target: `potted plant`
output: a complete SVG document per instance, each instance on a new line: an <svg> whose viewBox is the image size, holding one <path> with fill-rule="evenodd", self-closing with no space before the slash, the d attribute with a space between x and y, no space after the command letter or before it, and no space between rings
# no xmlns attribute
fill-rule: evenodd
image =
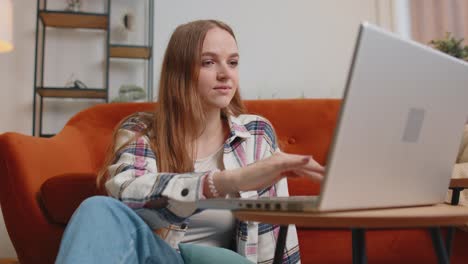
<svg viewBox="0 0 468 264"><path fill-rule="evenodd" d="M430 41L430 45L439 50L452 56L463 60L468 61L468 46L464 46L463 43L464 38L458 39L456 39L456 38L452 36L450 32L447 32L445 38L443 39Z"/></svg>

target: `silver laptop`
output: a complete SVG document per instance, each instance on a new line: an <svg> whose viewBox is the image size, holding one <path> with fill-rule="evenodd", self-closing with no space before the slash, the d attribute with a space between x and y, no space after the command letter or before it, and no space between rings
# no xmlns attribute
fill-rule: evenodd
<svg viewBox="0 0 468 264"><path fill-rule="evenodd" d="M362 23L360 28L349 73L338 123L329 154L327 168L319 196L245 199L206 199L198 202L199 208L304 211L329 211L426 205L442 202L448 189L452 170L460 143L464 125L468 115L468 64L428 47L412 41L402 39L398 36L368 23Z"/></svg>

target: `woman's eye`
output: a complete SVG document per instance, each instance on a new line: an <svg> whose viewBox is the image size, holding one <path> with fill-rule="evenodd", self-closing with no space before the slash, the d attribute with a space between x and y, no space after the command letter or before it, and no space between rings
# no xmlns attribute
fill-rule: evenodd
<svg viewBox="0 0 468 264"><path fill-rule="evenodd" d="M202 62L202 66L210 66L214 64L214 61L210 60L205 60L203 61Z"/></svg>
<svg viewBox="0 0 468 264"><path fill-rule="evenodd" d="M230 61L229 64L233 67L234 67L238 66L239 62L236 60L232 60L234 61Z"/></svg>

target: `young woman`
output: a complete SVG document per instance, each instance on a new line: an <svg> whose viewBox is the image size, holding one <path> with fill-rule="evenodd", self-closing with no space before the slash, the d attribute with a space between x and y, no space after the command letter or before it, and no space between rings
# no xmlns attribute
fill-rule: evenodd
<svg viewBox="0 0 468 264"><path fill-rule="evenodd" d="M245 114L245 108L240 98L238 72L239 55L236 40L232 29L222 22L211 20L199 20L179 26L170 39L163 61L160 79L158 105L154 112L137 113L123 120L116 130L114 140L103 171L98 178L98 182L104 182L109 195L113 197L92 197L82 203L72 218L63 237L57 263L183 263L183 259L176 250L179 243L190 243L232 249L255 263L271 261L274 255L276 229L272 225L253 222L236 221L229 210L197 210L196 200L217 197L288 196L286 176L305 175L316 181L321 181L324 169L309 156L280 153L272 125L263 117ZM293 225L289 228L284 258L287 263L298 263L300 259L296 230Z"/></svg>

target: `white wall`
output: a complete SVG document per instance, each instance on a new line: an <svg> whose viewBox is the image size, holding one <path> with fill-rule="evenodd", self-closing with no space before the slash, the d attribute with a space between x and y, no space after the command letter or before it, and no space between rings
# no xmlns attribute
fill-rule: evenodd
<svg viewBox="0 0 468 264"><path fill-rule="evenodd" d="M36 14L35 7L35 1L12 1L14 12L14 50L10 53L0 53L0 133L8 131L14 131L29 134L31 129L32 97L34 50L35 18ZM0 258L15 257L16 255L5 228L3 217L0 211Z"/></svg>
<svg viewBox="0 0 468 264"><path fill-rule="evenodd" d="M0 209L0 258L12 258L16 257L16 254L8 235L6 229L3 218L3 215Z"/></svg>
<svg viewBox="0 0 468 264"><path fill-rule="evenodd" d="M391 30L403 31L404 27L397 26L400 19L396 14L401 9L390 0L291 0L287 1L275 0L240 0L234 1L204 0L156 0L154 28L155 84L159 80L160 63L169 37L176 25L196 19L211 18L223 20L232 26L237 35L241 57L240 73L242 93L245 99L266 98L332 97L341 97L358 27L359 21L366 20L376 23ZM34 59L36 1L13 1L14 11L14 38L15 50L11 53L0 55L0 132L13 131L27 134L31 134L32 98ZM92 86L99 86L102 82L102 75L92 73L103 67L102 61L103 37L97 33L61 30L54 30L50 35L46 65L48 72L45 79L52 85L63 85L72 71L79 78ZM138 83L144 68L138 63L129 65L120 61L111 63L111 90L114 95L121 83ZM46 121L46 130L51 132L59 130L70 116L81 108L86 107L92 103L75 103L66 105L50 104L46 110L50 112ZM15 253L9 241L0 215L0 257L14 257ZM134 7L127 5L113 11L112 24L116 23L123 11L134 8L138 12L142 7ZM85 10L103 9L102 4L94 1L83 1ZM137 31L122 42L137 43L141 40ZM50 0L54 8L59 9L63 7L63 0ZM126 0L113 0L122 5L134 2ZM79 42L85 38L88 44ZM140 22L139 29L145 29ZM82 63L87 67L80 67Z"/></svg>
<svg viewBox="0 0 468 264"><path fill-rule="evenodd" d="M196 19L213 18L223 20L232 26L237 36L241 56L240 71L241 93L245 99L264 98L297 98L302 96L309 97L340 97L342 92L359 21L364 20L375 21L375 13L374 0L365 0L343 1L338 0L318 1L299 0L283 1L279 0L235 1L226 1L221 4L216 0L191 1L187 0L177 0L175 1L156 1L155 26L155 49L156 61L160 61L171 33L177 25ZM156 64L155 68L157 81L161 65Z"/></svg>

